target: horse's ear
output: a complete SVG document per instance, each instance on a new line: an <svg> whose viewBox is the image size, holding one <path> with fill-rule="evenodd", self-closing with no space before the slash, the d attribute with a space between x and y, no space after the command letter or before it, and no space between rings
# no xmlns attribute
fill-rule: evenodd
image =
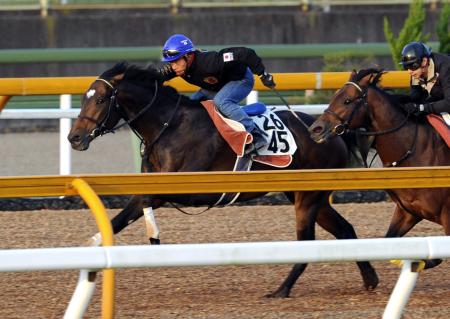
<svg viewBox="0 0 450 319"><path fill-rule="evenodd" d="M371 84L377 85L380 80L383 74L388 73L383 70L384 69L379 69L371 82Z"/></svg>
<svg viewBox="0 0 450 319"><path fill-rule="evenodd" d="M112 83L114 84L121 81L122 79L123 81L124 75L126 73L120 73L122 74L115 75L111 80Z"/></svg>
<svg viewBox="0 0 450 319"><path fill-rule="evenodd" d="M354 69L353 69L350 75L349 80L350 81L352 81L355 77L357 75L357 71Z"/></svg>

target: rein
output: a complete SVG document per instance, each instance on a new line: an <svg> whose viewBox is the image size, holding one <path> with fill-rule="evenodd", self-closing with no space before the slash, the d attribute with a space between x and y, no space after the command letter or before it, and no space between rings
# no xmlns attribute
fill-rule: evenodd
<svg viewBox="0 0 450 319"><path fill-rule="evenodd" d="M143 157L151 151L154 145L159 139L167 128L169 127L170 123L179 109L181 98L181 94L180 94L177 100L177 102L174 110L169 119L165 122L164 123L162 129L159 131L158 135L154 138L152 142L147 145L144 140L144 139L141 138L141 148L143 144L144 146L145 144L145 150L143 153L141 150L141 156Z"/></svg>

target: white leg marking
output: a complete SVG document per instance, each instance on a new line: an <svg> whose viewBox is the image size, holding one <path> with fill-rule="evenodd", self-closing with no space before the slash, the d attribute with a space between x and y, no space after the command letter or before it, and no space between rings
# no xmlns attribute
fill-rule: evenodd
<svg viewBox="0 0 450 319"><path fill-rule="evenodd" d="M159 234L160 232L158 227L154 216L153 209L150 207L146 208L144 208L144 217L148 238L150 238L159 239Z"/></svg>
<svg viewBox="0 0 450 319"><path fill-rule="evenodd" d="M100 233L97 233L89 239L88 244L90 246L100 246L102 243L102 238Z"/></svg>

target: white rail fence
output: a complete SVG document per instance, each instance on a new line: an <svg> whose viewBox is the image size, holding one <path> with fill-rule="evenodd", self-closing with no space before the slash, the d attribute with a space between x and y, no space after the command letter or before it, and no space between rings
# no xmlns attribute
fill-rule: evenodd
<svg viewBox="0 0 450 319"><path fill-rule="evenodd" d="M59 169L60 175L68 175L72 173L71 154L71 147L67 139L71 126L71 119L76 118L80 112L80 108L72 108L71 101L71 95L65 94L60 96L60 104L59 109L6 109L0 112L0 119L60 119L60 136L59 140L60 158L60 164ZM295 111L299 111L313 115L321 114L328 105L322 104L316 104L314 105L292 105L291 108ZM258 102L258 91L252 91L246 100L247 104ZM274 105L269 107L279 110L287 110L288 108L283 105Z"/></svg>
<svg viewBox="0 0 450 319"><path fill-rule="evenodd" d="M333 262L366 261L400 259L404 261L402 270L384 312L383 319L389 319L400 318L416 282L418 275L411 267L416 260L440 258L445 259L450 257L450 237L442 236L435 237L421 237L377 239L297 241L240 243L188 244L173 244L158 246L120 246L98 247L20 249L0 250L0 272L23 271L83 269L163 267L234 265ZM68 307L65 318L81 318L87 305L85 303L82 310ZM90 287L85 289L91 293L85 301L89 302L93 289L92 282Z"/></svg>

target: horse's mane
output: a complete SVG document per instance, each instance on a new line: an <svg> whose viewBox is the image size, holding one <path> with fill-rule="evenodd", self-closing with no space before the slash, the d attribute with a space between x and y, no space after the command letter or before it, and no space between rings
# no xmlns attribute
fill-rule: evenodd
<svg viewBox="0 0 450 319"><path fill-rule="evenodd" d="M163 84L163 80L158 70L152 65L151 65L146 68L131 64L125 61L119 62L110 69L104 72L100 76L99 78L110 79L119 74L124 74L123 79L121 80L146 89L154 87L156 82L159 92L168 97L174 99L178 99L179 95L175 88ZM182 95L182 100L183 104L194 105L198 105L197 101L192 101L187 97Z"/></svg>
<svg viewBox="0 0 450 319"><path fill-rule="evenodd" d="M117 63L113 66L113 67L103 72L99 77L100 78L107 80L111 79L115 76L124 73L129 65L128 62L124 61L122 61Z"/></svg>
<svg viewBox="0 0 450 319"><path fill-rule="evenodd" d="M357 72L355 70L350 79L350 81L357 83L367 76L371 74L371 78L369 80L369 84L375 86L377 85L382 75L385 73L383 69L371 68L367 69L362 69Z"/></svg>
<svg viewBox="0 0 450 319"><path fill-rule="evenodd" d="M367 69L363 69L357 72L355 70L351 77L350 81L357 83L370 74L369 82L369 86L376 90L388 100L393 107L397 107L401 102L401 96L390 92L378 86L380 80L382 75L386 73L383 69L371 68Z"/></svg>

